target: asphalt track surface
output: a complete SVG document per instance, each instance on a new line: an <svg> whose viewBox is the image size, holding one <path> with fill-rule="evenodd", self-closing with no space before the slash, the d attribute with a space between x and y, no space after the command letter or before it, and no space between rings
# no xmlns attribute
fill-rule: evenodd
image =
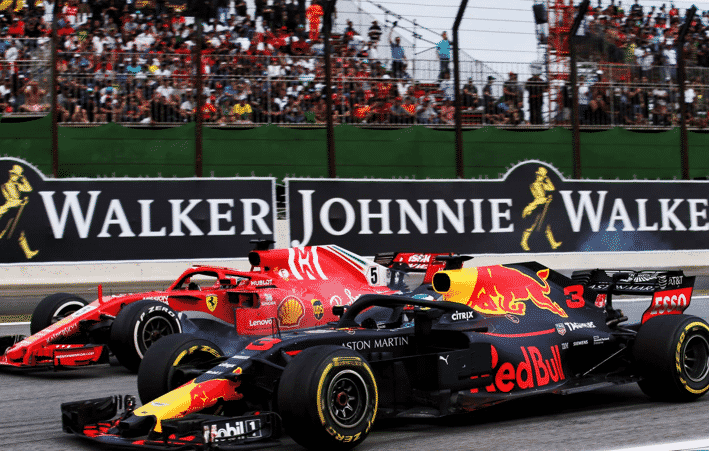
<svg viewBox="0 0 709 451"><path fill-rule="evenodd" d="M610 450L709 438L709 395L689 404L654 403L642 393L636 384L565 396L545 395L516 400L466 415L435 420L378 421L372 433L357 450L520 450ZM101 397L116 394L137 394L134 375L118 365L104 365L96 367L60 372L0 373L0 451L56 451L109 449L61 432L60 406L62 402ZM689 313L709 320L709 270L696 272L701 275ZM637 321L648 304L641 302L620 302L615 306L623 309L632 321ZM0 325L0 335L28 334L28 325ZM297 450L302 449L286 436L280 450ZM688 449L670 446L662 449ZM57 291L78 292L70 289Z"/></svg>

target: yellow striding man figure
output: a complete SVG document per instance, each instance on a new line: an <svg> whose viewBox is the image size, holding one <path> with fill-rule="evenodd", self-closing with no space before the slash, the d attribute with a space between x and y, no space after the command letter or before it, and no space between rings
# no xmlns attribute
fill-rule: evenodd
<svg viewBox="0 0 709 451"><path fill-rule="evenodd" d="M16 208L17 212L14 218L10 219L0 233L0 239L5 238L9 240L13 235L25 206L28 202L28 197L22 194L32 192L33 188L23 174L23 168L19 165L14 165L9 171L9 179L0 189L5 200L4 204L0 206L0 219L10 210ZM27 259L33 258L39 251L31 250L24 231L21 230L18 242Z"/></svg>
<svg viewBox="0 0 709 451"><path fill-rule="evenodd" d="M546 237L549 242L552 249L556 249L563 243L555 240L552 232L551 225L546 220L549 207L552 200L552 195L547 193L556 190L547 174L547 169L540 166L536 173L536 180L529 186L534 200L525 207L522 213L522 218L526 218L536 211L538 211L530 227L526 228L522 235L521 246L523 250L529 251L528 239L534 231L540 231L544 228Z"/></svg>

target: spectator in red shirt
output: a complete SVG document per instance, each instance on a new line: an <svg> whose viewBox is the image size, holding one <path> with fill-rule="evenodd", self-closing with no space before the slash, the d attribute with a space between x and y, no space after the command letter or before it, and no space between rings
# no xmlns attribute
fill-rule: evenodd
<svg viewBox="0 0 709 451"><path fill-rule="evenodd" d="M323 8L318 1L313 1L311 5L307 8L306 12L306 16L309 22L309 38L313 43L319 39L319 31L321 19L324 14Z"/></svg>
<svg viewBox="0 0 709 451"><path fill-rule="evenodd" d="M18 15L15 15L12 20L12 24L9 27L7 33L12 36L21 37L25 35L25 23L22 17Z"/></svg>

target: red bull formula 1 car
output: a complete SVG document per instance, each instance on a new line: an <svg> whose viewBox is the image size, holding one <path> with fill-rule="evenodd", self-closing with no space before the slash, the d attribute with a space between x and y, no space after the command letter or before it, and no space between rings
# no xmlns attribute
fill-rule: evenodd
<svg viewBox="0 0 709 451"><path fill-rule="evenodd" d="M247 449L272 445L283 428L298 443L310 449L350 449L365 439L377 417L435 417L468 412L522 396L546 393L569 394L619 384L638 383L645 393L655 398L676 401L692 401L709 390L709 326L703 319L682 314L690 304L694 280L679 271L583 271L569 278L534 262L440 271L433 276L434 295L365 295L349 306L334 307L340 321L332 326L292 332L279 331L254 341L235 354L217 355L214 344L183 334L166 337L149 350L138 374L138 388L143 405L138 408L135 396L111 397L62 404L63 430L107 444L156 449ZM650 295L649 307L639 322L633 324L612 304L613 296L620 294Z"/></svg>
<svg viewBox="0 0 709 451"><path fill-rule="evenodd" d="M271 250L258 248L248 255L252 268L246 272L223 267L197 266L187 269L167 290L114 296L103 296L99 286L98 299L90 303L74 295L59 293L43 299L35 309L31 322L31 337L15 336L0 337L0 368L66 368L108 362L110 349L122 365L136 372L147 349L159 338L182 331L203 336L221 344L225 352L237 352L256 337L270 334L273 329L290 330L323 325L337 319L332 313L332 306L349 304L362 294L391 294L415 288L425 281L429 284L433 274L446 264L435 260L436 254L413 254L399 253L381 254L373 262L336 246L315 246L310 247Z"/></svg>

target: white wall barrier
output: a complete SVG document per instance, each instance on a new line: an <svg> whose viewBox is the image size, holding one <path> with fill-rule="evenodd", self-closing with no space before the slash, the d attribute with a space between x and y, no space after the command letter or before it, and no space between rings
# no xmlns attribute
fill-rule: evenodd
<svg viewBox="0 0 709 451"><path fill-rule="evenodd" d="M183 271L192 264L206 263L246 270L250 268L245 255L229 260L188 260L137 262L94 263L78 264L13 265L0 267L0 279L5 286L46 285L71 283L84 284L94 284L116 282L172 281ZM475 255L474 259L467 262L465 266L477 266L535 260L555 270L567 271L578 269L605 268L654 268L700 266L709 266L709 251L699 251L612 253L519 253L500 255ZM287 222L279 219L276 223L276 247L287 247ZM382 251L406 251L406 249L382 249Z"/></svg>

